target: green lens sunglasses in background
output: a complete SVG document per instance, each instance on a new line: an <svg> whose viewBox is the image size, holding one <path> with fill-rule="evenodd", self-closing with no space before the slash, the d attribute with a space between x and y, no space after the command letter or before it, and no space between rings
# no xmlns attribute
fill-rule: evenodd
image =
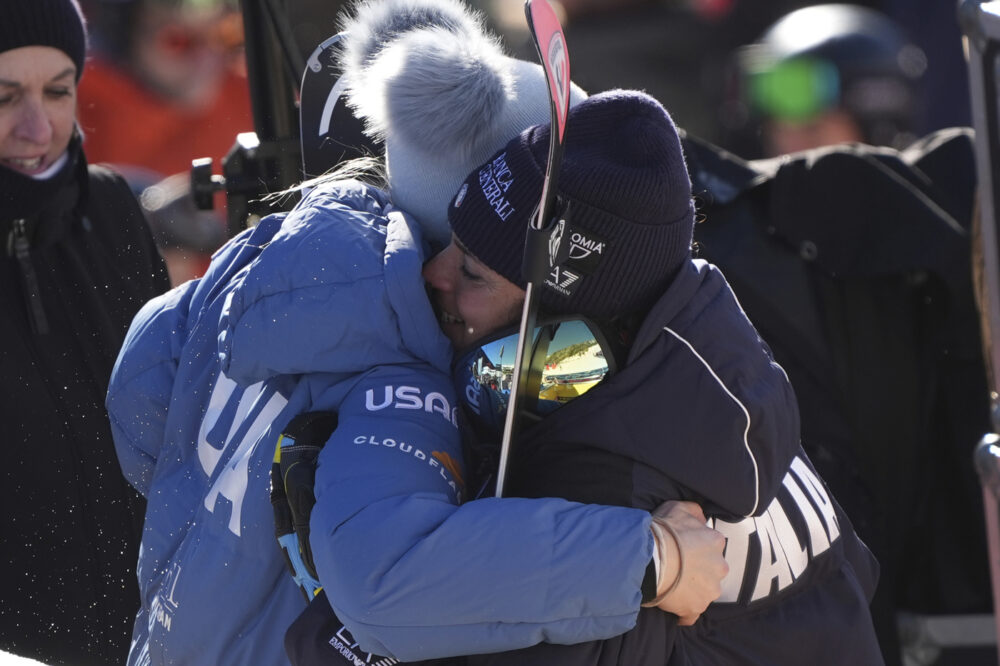
<svg viewBox="0 0 1000 666"><path fill-rule="evenodd" d="M828 62L807 58L797 58L778 62L770 66L756 62L748 68L750 98L757 112L767 116L796 121L806 120L836 105L839 100L840 83L839 74L835 66Z"/></svg>

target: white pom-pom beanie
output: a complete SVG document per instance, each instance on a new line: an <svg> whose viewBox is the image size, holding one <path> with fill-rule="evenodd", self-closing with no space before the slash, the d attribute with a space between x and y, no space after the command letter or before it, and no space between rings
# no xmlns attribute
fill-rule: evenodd
<svg viewBox="0 0 1000 666"><path fill-rule="evenodd" d="M457 0L367 0L358 4L341 26L348 34L341 64L349 103L366 123L366 132L384 140L390 195L395 204L418 219L427 238L439 248L449 243L448 204L469 173L526 128L550 120L549 94L542 66L506 56L497 38L485 29L482 17ZM581 88L571 85L571 106L588 97Z"/></svg>

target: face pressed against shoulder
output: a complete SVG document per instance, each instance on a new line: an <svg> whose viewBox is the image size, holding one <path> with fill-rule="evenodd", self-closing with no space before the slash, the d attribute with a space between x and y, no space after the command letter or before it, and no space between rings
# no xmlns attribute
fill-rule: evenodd
<svg viewBox="0 0 1000 666"><path fill-rule="evenodd" d="M64 153L72 136L76 118L76 69L72 60L61 50L45 46L29 46L0 52L0 165L27 175L42 173Z"/></svg>
<svg viewBox="0 0 1000 666"><path fill-rule="evenodd" d="M430 298L444 333L452 342L458 352L480 339L519 320L525 291L486 266L465 249L454 237L452 243L424 265L423 275L430 289Z"/></svg>

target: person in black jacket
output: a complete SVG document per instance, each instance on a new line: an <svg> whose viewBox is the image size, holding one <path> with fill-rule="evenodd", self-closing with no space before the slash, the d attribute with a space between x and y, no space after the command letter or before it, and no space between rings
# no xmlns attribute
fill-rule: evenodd
<svg viewBox="0 0 1000 666"><path fill-rule="evenodd" d="M689 500L703 506L712 526L728 538L725 556L730 569L721 595L693 626L680 626L675 615L644 608L631 632L604 641L569 645L542 644L513 652L465 657L464 665L765 664L881 664L882 660L868 607L876 584L877 564L799 444L798 409L786 376L744 314L718 269L691 256L693 213L690 181L674 124L656 100L637 92L615 91L594 96L569 111L558 191L564 225L548 244L552 270L537 291L543 324L551 317L589 320L601 351L588 342L567 351L550 348L532 362L526 399L539 398L512 446L505 497L557 496L575 501L649 508L666 499ZM423 269L444 329L464 358L456 362L456 385L487 461L498 438L485 419L487 386L477 376L503 385L502 373L516 340L506 337L524 284L521 265L527 222L539 197L549 138L548 125L524 131L465 180L448 210L455 241ZM607 360L606 376L577 398L549 386L560 381L583 383L581 361L590 356Z"/></svg>
<svg viewBox="0 0 1000 666"><path fill-rule="evenodd" d="M76 122L75 91L83 66L86 44L84 21L75 0L4 0L0 28L0 233L4 243L0 261L0 301L4 314L0 330L0 373L6 386L0 412L7 435L0 483L0 649L55 664L100 665L121 663L127 653L132 620L139 604L134 570L143 513L138 496L127 486L118 466L103 403L111 370L131 318L145 301L169 288L167 274L141 210L125 181L109 170L87 164Z"/></svg>

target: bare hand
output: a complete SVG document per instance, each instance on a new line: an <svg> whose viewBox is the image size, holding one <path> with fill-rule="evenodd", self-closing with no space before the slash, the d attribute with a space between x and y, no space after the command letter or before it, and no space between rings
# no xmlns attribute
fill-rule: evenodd
<svg viewBox="0 0 1000 666"><path fill-rule="evenodd" d="M701 507L691 502L667 501L653 512L653 531L660 558L660 572L657 589L657 598L645 606L655 606L679 616L679 624L685 626L693 625L709 604L721 595L721 580L728 574L729 568L723 556L726 541L722 534L708 527Z"/></svg>

